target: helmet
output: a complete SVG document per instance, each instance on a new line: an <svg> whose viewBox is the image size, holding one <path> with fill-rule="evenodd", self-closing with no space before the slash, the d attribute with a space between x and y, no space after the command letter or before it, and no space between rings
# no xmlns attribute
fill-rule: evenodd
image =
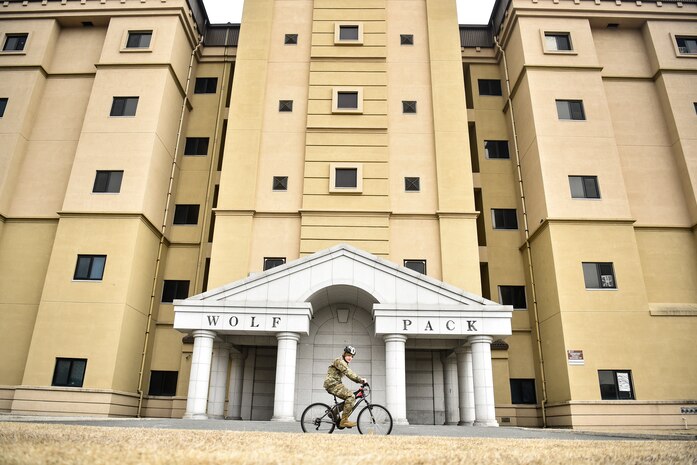
<svg viewBox="0 0 697 465"><path fill-rule="evenodd" d="M356 350L353 346L349 345L347 345L344 349L344 353L347 354L354 356L356 355Z"/></svg>

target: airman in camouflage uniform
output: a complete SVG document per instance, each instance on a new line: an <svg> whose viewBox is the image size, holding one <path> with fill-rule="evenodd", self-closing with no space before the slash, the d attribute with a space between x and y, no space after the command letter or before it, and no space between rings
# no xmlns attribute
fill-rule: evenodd
<svg viewBox="0 0 697 465"><path fill-rule="evenodd" d="M367 381L355 373L348 366L356 352L355 348L351 346L346 346L341 357L335 359L329 367L327 373L324 383L324 387L328 392L345 401L339 426L349 428L353 427L357 424L348 420L353 410L355 399L354 393L342 384L342 377L345 376L357 383L364 383Z"/></svg>

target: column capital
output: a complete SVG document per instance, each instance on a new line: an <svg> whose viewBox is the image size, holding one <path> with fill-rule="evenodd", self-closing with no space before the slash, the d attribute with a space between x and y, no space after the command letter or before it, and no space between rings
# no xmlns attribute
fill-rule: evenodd
<svg viewBox="0 0 697 465"><path fill-rule="evenodd" d="M468 342L470 345L478 343L486 343L490 344L494 341L492 336L480 335L476 335L478 336L471 336L468 338Z"/></svg>
<svg viewBox="0 0 697 465"><path fill-rule="evenodd" d="M217 335L217 333L213 331L205 330L194 330L191 335L195 338L199 338L199 337L203 338L214 339Z"/></svg>
<svg viewBox="0 0 697 465"><path fill-rule="evenodd" d="M407 339L407 335L397 334L388 334L384 336L384 341L387 342L397 342L406 343Z"/></svg>
<svg viewBox="0 0 697 465"><path fill-rule="evenodd" d="M281 341L282 340L292 340L296 342L298 342L300 338L300 334L292 332L280 332L276 334L277 340Z"/></svg>

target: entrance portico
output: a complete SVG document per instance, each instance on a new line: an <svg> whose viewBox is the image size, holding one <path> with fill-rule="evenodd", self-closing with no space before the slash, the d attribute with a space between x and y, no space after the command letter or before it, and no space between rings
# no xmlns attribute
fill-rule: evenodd
<svg viewBox="0 0 697 465"><path fill-rule="evenodd" d="M307 403L330 398L321 388L323 371L345 343L352 342L359 350L354 369L370 380L376 402L385 403L397 424L407 424L407 387L405 360L407 340L418 340L455 351L457 376L445 376L450 389L456 384L459 395L448 397L448 422L453 422L459 402L459 424L496 426L490 345L492 340L511 335L511 308L479 297L346 245L340 245L185 300L175 301L174 328L194 336L194 345L185 418L223 417L225 396L228 392L228 417L239 418L242 387L239 342L250 336L276 337L277 345L272 421L294 421ZM327 324L333 324L333 332L326 332Z"/></svg>

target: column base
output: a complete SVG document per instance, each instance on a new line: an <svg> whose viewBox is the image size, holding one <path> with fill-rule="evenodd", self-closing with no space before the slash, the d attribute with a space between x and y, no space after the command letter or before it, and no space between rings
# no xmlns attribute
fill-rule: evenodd
<svg viewBox="0 0 697 465"><path fill-rule="evenodd" d="M296 420L294 417L290 416L273 416L270 421L283 422L295 422Z"/></svg>
<svg viewBox="0 0 697 465"><path fill-rule="evenodd" d="M205 420L209 419L207 414L195 413L185 413L185 414L182 419L201 420Z"/></svg>
<svg viewBox="0 0 697 465"><path fill-rule="evenodd" d="M224 418L224 416L222 415L208 415L208 419L221 420L225 419Z"/></svg>
<svg viewBox="0 0 697 465"><path fill-rule="evenodd" d="M242 420L241 416L227 416L223 418L226 420Z"/></svg>
<svg viewBox="0 0 697 465"><path fill-rule="evenodd" d="M475 420L473 426L490 427L499 427L498 421L494 420Z"/></svg>
<svg viewBox="0 0 697 465"><path fill-rule="evenodd" d="M453 422L445 422L444 425L458 425L459 423L455 421L451 421Z"/></svg>
<svg viewBox="0 0 697 465"><path fill-rule="evenodd" d="M470 421L460 421L456 424L459 426L473 426L474 424L474 422Z"/></svg>
<svg viewBox="0 0 697 465"><path fill-rule="evenodd" d="M402 419L393 418L393 424L396 425L405 426L410 424L406 418Z"/></svg>

